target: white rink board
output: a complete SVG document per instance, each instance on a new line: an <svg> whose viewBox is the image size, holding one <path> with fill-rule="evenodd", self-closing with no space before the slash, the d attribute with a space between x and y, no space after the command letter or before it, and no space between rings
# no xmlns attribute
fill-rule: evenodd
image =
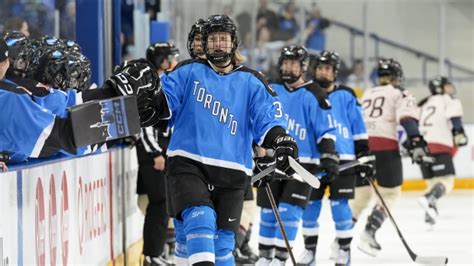
<svg viewBox="0 0 474 266"><path fill-rule="evenodd" d="M116 149L111 152L62 161L31 168L0 174L0 204L2 217L0 221L0 254L4 264L15 265L62 265L71 264L104 265L122 253L123 241L121 202L123 198L130 201L125 205L136 206L136 197L130 196L122 197L123 171L129 176L126 186L133 187L131 183L136 183L136 161L128 160L122 165L119 160L122 152L126 157L135 156L135 151L128 149ZM127 246L141 239L141 230L126 230ZM127 211L127 219L143 224L143 217L137 211Z"/></svg>

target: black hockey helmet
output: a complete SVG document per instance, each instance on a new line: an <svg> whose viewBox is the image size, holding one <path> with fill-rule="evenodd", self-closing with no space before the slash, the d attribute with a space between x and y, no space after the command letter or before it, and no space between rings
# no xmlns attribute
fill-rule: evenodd
<svg viewBox="0 0 474 266"><path fill-rule="evenodd" d="M49 85L55 88L60 89L66 89L69 87L69 83L70 73L68 63L69 65L69 59L68 55L65 51L50 49L41 56L38 67L37 67L34 75L34 79L38 81Z"/></svg>
<svg viewBox="0 0 474 266"><path fill-rule="evenodd" d="M444 92L444 86L451 83L448 79L447 77L441 76L437 76L429 81L429 89L432 95L441 94L445 93Z"/></svg>
<svg viewBox="0 0 474 266"><path fill-rule="evenodd" d="M9 57L11 65L10 66L11 69L22 73L26 73L29 64L33 55L33 48L28 38L22 33L18 31L7 31L3 37L6 43L9 48Z"/></svg>
<svg viewBox="0 0 474 266"><path fill-rule="evenodd" d="M79 44L72 40L64 40L64 43L66 47L66 50L70 52L75 52L82 53L82 49Z"/></svg>
<svg viewBox="0 0 474 266"><path fill-rule="evenodd" d="M90 87L91 81L91 66L90 61L87 57L80 53L76 52L72 52L68 54L68 63L67 65L69 76L67 87L72 88L79 90L86 90Z"/></svg>
<svg viewBox="0 0 474 266"><path fill-rule="evenodd" d="M233 20L229 16L225 15L211 15L207 20L202 32L203 38L203 49L205 53L208 60L214 64L221 64L233 59L236 50L239 44L237 30L237 28ZM209 52L208 47L208 38L211 33L222 32L229 33L231 36L231 40L232 46L230 52L220 51L215 51L212 53Z"/></svg>
<svg viewBox="0 0 474 266"><path fill-rule="evenodd" d="M67 47L64 41L55 37L55 36L46 35L41 38L41 42L43 47L47 47L52 49L65 50Z"/></svg>
<svg viewBox="0 0 474 266"><path fill-rule="evenodd" d="M170 62L172 57L178 57L179 55L179 51L174 44L166 42L160 43L161 42L150 45L147 49L146 52L146 59L151 62L153 66L157 69L160 69L160 65L162 64L165 59L168 59Z"/></svg>
<svg viewBox="0 0 474 266"><path fill-rule="evenodd" d="M193 24L190 31L188 35L187 44L187 48L188 52L191 57L192 58L196 58L201 55L204 54L204 50L203 52L198 54L197 51L194 51L193 44L196 34L201 34L202 37L202 32L206 22L207 21L201 18L200 18Z"/></svg>
<svg viewBox="0 0 474 266"><path fill-rule="evenodd" d="M378 62L377 71L378 77L389 76L394 80L398 80L402 81L403 79L403 73L401 64L395 60L391 58L380 58Z"/></svg>
<svg viewBox="0 0 474 266"><path fill-rule="evenodd" d="M337 52L327 50L323 50L320 54L316 56L314 65L313 74L314 75L315 75L315 71L318 66L322 64L327 64L332 66L333 67L334 75L335 80L337 77L338 72L340 68L341 62L339 55Z"/></svg>
<svg viewBox="0 0 474 266"><path fill-rule="evenodd" d="M309 55L306 49L302 46L295 45L291 45L282 48L278 62L278 66L281 80L285 82L292 83L296 81L306 72L309 62ZM283 61L286 60L299 60L302 70L299 76L295 76L291 73L283 73L282 69Z"/></svg>

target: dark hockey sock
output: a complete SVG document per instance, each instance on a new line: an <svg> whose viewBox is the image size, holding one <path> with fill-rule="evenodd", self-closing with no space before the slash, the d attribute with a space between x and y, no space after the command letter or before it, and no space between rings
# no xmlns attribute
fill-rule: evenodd
<svg viewBox="0 0 474 266"><path fill-rule="evenodd" d="M338 238L338 242L340 249L346 250L350 249L350 245L352 240L352 237L348 237L350 238Z"/></svg>
<svg viewBox="0 0 474 266"><path fill-rule="evenodd" d="M352 217L352 220L355 227L356 222L357 224L358 219L354 217Z"/></svg>
<svg viewBox="0 0 474 266"><path fill-rule="evenodd" d="M289 257L289 253L285 246L285 248L280 247L276 247L275 256L275 258L281 261L286 261Z"/></svg>
<svg viewBox="0 0 474 266"><path fill-rule="evenodd" d="M236 247L240 249L245 241L246 240L246 236L247 232L242 226L240 226L235 235L235 237Z"/></svg>
<svg viewBox="0 0 474 266"><path fill-rule="evenodd" d="M386 217L386 215L382 207L376 205L373 210L371 214L368 217L367 223L365 229L369 232L373 234L380 228Z"/></svg>
<svg viewBox="0 0 474 266"><path fill-rule="evenodd" d="M245 240L244 238L243 244L247 244L250 240L252 231L251 229L252 227L252 223L250 223L247 231L245 235Z"/></svg>
<svg viewBox="0 0 474 266"><path fill-rule="evenodd" d="M271 260L273 258L275 249L275 246L271 245L258 244L260 245L258 246L259 252L259 257L263 257Z"/></svg>
<svg viewBox="0 0 474 266"><path fill-rule="evenodd" d="M318 241L318 235L314 236L304 236L304 240L305 248L309 250L316 249Z"/></svg>
<svg viewBox="0 0 474 266"><path fill-rule="evenodd" d="M433 186L433 187L425 196L430 204L431 205L435 206L438 199L445 195L446 191L446 190L445 186L441 183L438 183Z"/></svg>

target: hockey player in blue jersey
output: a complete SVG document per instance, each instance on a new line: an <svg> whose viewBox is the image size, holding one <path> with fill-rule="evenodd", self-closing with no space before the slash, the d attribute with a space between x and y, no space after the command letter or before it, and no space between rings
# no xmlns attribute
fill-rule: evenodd
<svg viewBox="0 0 474 266"><path fill-rule="evenodd" d="M335 253L332 257L337 265L350 265L350 246L353 226L352 215L348 200L354 198L355 176L371 174L371 166L364 166L351 170L347 170L322 182L321 187L312 191L311 200L303 214L303 233L305 241L305 250L298 262L303 265L314 265L319 233L319 225L318 220L320 213L325 189L329 186L330 190L330 204L336 231ZM316 58L315 68L313 72L315 82L321 86L327 93L332 106L332 116L331 125L335 127L337 136L336 149L342 164L360 157L368 155L368 138L360 105L352 89L342 85L335 83L340 64L340 60L337 53L330 51L322 51Z"/></svg>
<svg viewBox="0 0 474 266"><path fill-rule="evenodd" d="M327 174L323 179L330 178L338 173L338 157L335 150L335 129L332 125L331 108L324 91L311 81L305 82L304 75L308 66L309 57L305 48L300 46L292 45L283 48L278 61L281 82L271 84L279 96L281 103L288 130L291 136L296 139L299 149L299 159L303 166L311 173L317 173L317 165L320 161L321 169ZM276 181L271 184L272 189L290 245L295 241L299 223L310 196L311 188L308 184L293 180L285 180L283 181ZM260 188L257 193L257 205L261 207L259 241L259 252L260 258L256 265L284 265L289 256L283 237L276 223L276 217L272 211L270 203L264 188Z"/></svg>
<svg viewBox="0 0 474 266"><path fill-rule="evenodd" d="M151 98L148 110L141 110L141 118L143 125L153 125L161 119L173 118L174 132L167 150L168 160L167 182L169 210L170 215L183 222L181 228L175 227L178 243L186 242L180 253L188 257L187 262L192 265L234 265L234 258L232 254L235 244L234 235L239 226L244 196L249 180L248 176L252 174L252 142L266 148L275 150L277 167L284 172L292 173L287 157L298 158L298 149L295 140L284 131L286 126L277 96L259 73L237 63L239 59L236 50L238 45L236 25L227 15L212 15L208 20L203 30L203 46L207 60L194 60L183 61L171 72L163 78L163 89L156 92Z"/></svg>

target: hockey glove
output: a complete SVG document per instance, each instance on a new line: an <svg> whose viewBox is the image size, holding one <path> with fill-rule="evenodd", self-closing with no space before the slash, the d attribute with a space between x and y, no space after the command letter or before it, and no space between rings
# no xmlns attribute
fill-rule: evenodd
<svg viewBox="0 0 474 266"><path fill-rule="evenodd" d="M150 63L144 59L136 59L138 60L126 61L121 65L115 68L114 73L110 78L106 80L106 86L114 90L117 95L136 95L138 99L142 96L147 97L149 93L153 93L160 88L159 76L158 75Z"/></svg>
<svg viewBox="0 0 474 266"><path fill-rule="evenodd" d="M293 175L295 172L290 166L288 158L290 156L297 160L298 160L298 148L295 140L291 136L286 134L287 135L281 135L274 139L271 145L272 148L275 152L274 156L276 160L277 168L289 176Z"/></svg>
<svg viewBox="0 0 474 266"><path fill-rule="evenodd" d="M255 175L259 173L267 168L272 165L276 163L274 157L265 156L263 157L259 157L255 159L255 166L254 171L253 171ZM275 175L274 171L266 176L259 180L253 184L256 187L264 187L267 183L271 183L273 180Z"/></svg>
<svg viewBox="0 0 474 266"><path fill-rule="evenodd" d="M321 176L320 182L324 183L331 183L339 174L339 168L338 170L339 163L339 159L337 154L330 154L326 153L321 155L320 164L321 169L325 174Z"/></svg>
<svg viewBox="0 0 474 266"><path fill-rule="evenodd" d="M357 175L361 178L371 178L374 176L375 172L375 161L370 161L372 162L365 163L360 165L355 168L356 172ZM356 156L357 158L358 159L362 157L369 156L373 154L369 151L365 151L367 152L361 152Z"/></svg>
<svg viewBox="0 0 474 266"><path fill-rule="evenodd" d="M424 158L429 157L429 153L430 153L426 142L423 138L422 136L411 136L409 142L409 152L412 159L412 162L415 162L419 164L425 163Z"/></svg>
<svg viewBox="0 0 474 266"><path fill-rule="evenodd" d="M454 146L459 147L467 145L468 141L468 138L464 131L465 130L461 127L460 129L454 129L452 130Z"/></svg>

